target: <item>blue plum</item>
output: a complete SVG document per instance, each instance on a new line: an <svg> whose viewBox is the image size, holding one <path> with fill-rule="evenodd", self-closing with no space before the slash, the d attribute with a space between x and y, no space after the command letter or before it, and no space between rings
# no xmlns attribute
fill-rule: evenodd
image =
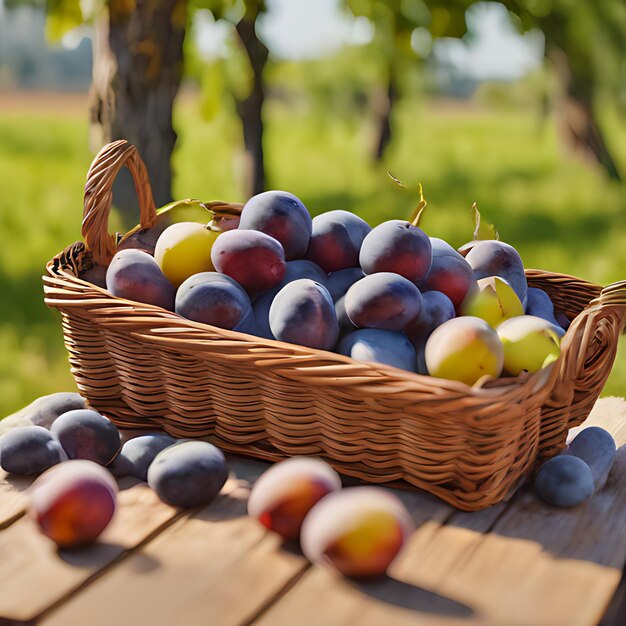
<svg viewBox="0 0 626 626"><path fill-rule="evenodd" d="M456 316L455 312L455 308L451 300L445 294L438 291L430 291L422 293L422 311L415 323L408 327L405 331L417 351L422 346L422 351L429 336L440 325Z"/></svg>
<svg viewBox="0 0 626 626"><path fill-rule="evenodd" d="M527 301L525 309L525 314L532 315L542 318L558 327L561 327L554 315L554 306L548 294L544 291L538 288L528 287L527 292Z"/></svg>
<svg viewBox="0 0 626 626"><path fill-rule="evenodd" d="M269 339L275 339L270 327L269 318L270 309L273 301L276 295L280 290L279 288L272 288L274 289L264 291L256 297L253 303L253 307L257 329L259 336Z"/></svg>
<svg viewBox="0 0 626 626"><path fill-rule="evenodd" d="M32 425L15 428L0 437L0 467L8 473L18 475L36 475L67 458L59 442L44 427Z"/></svg>
<svg viewBox="0 0 626 626"><path fill-rule="evenodd" d="M84 459L92 461L104 466L108 465L118 453L121 447L120 434L115 425L107 418L96 411L89 409L80 409L67 412L57 418L50 428L50 432L59 442L70 459Z"/></svg>
<svg viewBox="0 0 626 626"><path fill-rule="evenodd" d="M301 258L306 252L312 232L312 219L306 207L295 195L284 191L274 190L258 194L249 199L242 210L239 228L260 231L269 235L281 243L284 250L285 260L291 260Z"/></svg>
<svg viewBox="0 0 626 626"><path fill-rule="evenodd" d="M352 213L342 210L334 210L316 216L312 222L312 234L306 254L306 258L313 261L328 273L356 266L359 261L359 253L363 240L372 229L364 220Z"/></svg>
<svg viewBox="0 0 626 626"><path fill-rule="evenodd" d="M336 302L345 295L350 287L356 282L366 275L360 267L354 267L341 270L331 273L328 277L327 287L334 302Z"/></svg>
<svg viewBox="0 0 626 626"><path fill-rule="evenodd" d="M313 280L325 286L328 281L327 275L321 267L311 260L302 259L287 262L285 274L283 279L279 284L279 288L283 287L287 284L296 280L305 278Z"/></svg>
<svg viewBox="0 0 626 626"><path fill-rule="evenodd" d="M148 433L128 440L122 447L120 452L108 468L118 479L125 476L131 476L143 481L147 481L147 473L150 465L158 453L176 443L177 439L164 433Z"/></svg>
<svg viewBox="0 0 626 626"><path fill-rule="evenodd" d="M534 487L539 496L547 503L560 507L569 507L578 505L592 496L594 492L594 480L589 466L582 460L574 456L564 455L559 455L548 460L541 466L534 479Z"/></svg>
<svg viewBox="0 0 626 626"><path fill-rule="evenodd" d="M228 276L214 272L203 272L190 277L182 283L176 294L175 309L176 313L188 319L226 329L237 329L246 317L252 315L252 304L249 297L243 288L234 280Z"/></svg>
<svg viewBox="0 0 626 626"><path fill-rule="evenodd" d="M148 484L157 494L161 500L173 506L184 507L193 507L207 504L214 500L227 480L228 471L224 455L218 448L207 442L184 440L159 452L149 467L147 475Z"/></svg>
<svg viewBox="0 0 626 626"><path fill-rule="evenodd" d="M420 291L412 282L397 274L389 272L381 272L364 277L350 287L345 297L345 309L350 320L359 328L374 328L390 330L403 330L416 322L420 315L422 306L422 297Z"/></svg>
<svg viewBox="0 0 626 626"><path fill-rule="evenodd" d="M577 457L584 461L589 467L591 471L596 491L603 487L607 479L616 454L616 444L614 439L609 432L599 427L591 426L583 429L577 434L570 444L567 450L563 454Z"/></svg>
<svg viewBox="0 0 626 626"><path fill-rule="evenodd" d="M477 280L493 276L499 276L509 283L522 303L526 305L527 291L527 282L522 261L518 252L510 245L498 240L486 240L476 242L465 258L474 271L474 275Z"/></svg>
<svg viewBox="0 0 626 626"><path fill-rule="evenodd" d="M365 274L372 274L380 272L392 272L398 274L415 283L424 278L429 271L432 261L432 245L428 236L419 228L403 220L390 220L375 227L363 240L359 256L359 263Z"/></svg>
<svg viewBox="0 0 626 626"><path fill-rule="evenodd" d="M339 343L338 352L355 360L381 363L413 372L417 372L416 351L404 333L396 331L373 329L361 329L346 335Z"/></svg>
<svg viewBox="0 0 626 626"><path fill-rule="evenodd" d="M106 272L106 288L113 295L118 297L158 306L168 310L174 310L175 287L167 280L158 264L152 256L143 250L127 249L119 252L114 256Z"/></svg>
<svg viewBox="0 0 626 626"><path fill-rule="evenodd" d="M339 330L334 304L327 289L322 285L309 279L301 279L292 282L285 286L275 297L270 307L269 320L270 328L276 339L313 348L331 350L337 342Z"/></svg>
<svg viewBox="0 0 626 626"><path fill-rule="evenodd" d="M321 268L311 261L307 260L294 260L286 263L286 270L284 278L278 286L263 292L256 297L253 303L254 312L256 323L256 334L262 337L274 340L274 336L269 325L269 311L274 298L279 291L286 285L296 280L303 279L310 279L322 285L326 286L328 280L327 276Z"/></svg>

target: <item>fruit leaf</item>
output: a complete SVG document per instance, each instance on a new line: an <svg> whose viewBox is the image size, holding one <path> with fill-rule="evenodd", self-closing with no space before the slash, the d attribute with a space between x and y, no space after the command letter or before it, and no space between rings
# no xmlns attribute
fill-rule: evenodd
<svg viewBox="0 0 626 626"><path fill-rule="evenodd" d="M492 239L499 240L499 234L494 224L481 224L481 216L475 201L471 208L475 225L475 229L473 235L473 241L482 240L490 240Z"/></svg>

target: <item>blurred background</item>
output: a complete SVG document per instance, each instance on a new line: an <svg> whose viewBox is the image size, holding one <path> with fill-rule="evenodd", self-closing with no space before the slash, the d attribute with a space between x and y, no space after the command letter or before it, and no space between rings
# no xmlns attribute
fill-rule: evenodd
<svg viewBox="0 0 626 626"><path fill-rule="evenodd" d="M92 157L105 142L122 137L137 145L149 168L157 206L183 197L240 201L265 188L287 189L300 197L313 214L332 209L352 210L374 225L386 219L408 217L418 200L418 183L422 182L429 205L423 228L459 246L472 236L471 204L476 201L484 219L495 224L502 238L518 249L527 266L568 273L603 285L626 277L626 8L623 0L506 0L500 3L465 0L69 0L0 1L0 418L45 393L73 389L58 316L44 306L41 278L47 260L80 237L83 185ZM121 180L116 191L112 233L136 224L135 201L127 180ZM623 344L604 395L626 395L626 350ZM393 182L387 172L404 182L403 188Z"/></svg>

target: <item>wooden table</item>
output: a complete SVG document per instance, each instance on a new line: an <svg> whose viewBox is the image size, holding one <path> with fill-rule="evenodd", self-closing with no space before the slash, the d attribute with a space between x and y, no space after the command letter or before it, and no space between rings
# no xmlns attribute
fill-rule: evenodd
<svg viewBox="0 0 626 626"><path fill-rule="evenodd" d="M27 480L0 476L0 624L40 623L52 626L158 626L257 624L272 626L332 625L359 626L467 624L575 626L597 624L608 608L619 584L626 557L626 445L619 451L606 487L585 504L570 510L556 509L540 503L529 488L519 491L510 501L476 513L463 513L424 492L399 492L418 528L401 557L394 563L388 577L369 583L356 583L307 562L296 548L284 545L245 514L249 487L268 465L243 458L231 458L232 476L218 500L200 510L182 512L163 504L145 484L130 480L122 481L117 517L96 545L76 552L57 551L23 512ZM626 444L626 402L620 399L600 400L586 424L599 424L611 431L620 445ZM605 623L626 625L626 615L616 595Z"/></svg>

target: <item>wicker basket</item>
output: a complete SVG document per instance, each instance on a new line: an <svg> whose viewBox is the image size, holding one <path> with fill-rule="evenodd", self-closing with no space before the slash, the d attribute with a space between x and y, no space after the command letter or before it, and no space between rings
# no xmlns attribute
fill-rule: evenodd
<svg viewBox="0 0 626 626"><path fill-rule="evenodd" d="M93 407L107 415L121 427L161 429L179 437L207 437L226 450L274 461L293 455L320 455L345 474L376 483L403 483L425 489L463 510L477 510L502 500L528 476L538 458L552 455L563 447L568 429L584 420L601 391L614 361L618 339L626 321L626 280L603 289L574 277L528 269L529 284L547 290L556 305L573 320L562 342L562 354L556 363L536 374L496 380L470 388L464 384L410 373L379 364L357 362L341 355L255 337L194 322L157 307L120 299L76 276L96 263L107 265L115 251L117 238L107 233L113 180L124 163L131 170L139 197L141 228L149 228L157 218L146 171L134 147L122 140L106 146L94 160L87 177L82 234L86 242L72 244L48 263L45 282L46 304L59 309L73 373L79 389ZM237 212L241 205L220 204L225 212Z"/></svg>

